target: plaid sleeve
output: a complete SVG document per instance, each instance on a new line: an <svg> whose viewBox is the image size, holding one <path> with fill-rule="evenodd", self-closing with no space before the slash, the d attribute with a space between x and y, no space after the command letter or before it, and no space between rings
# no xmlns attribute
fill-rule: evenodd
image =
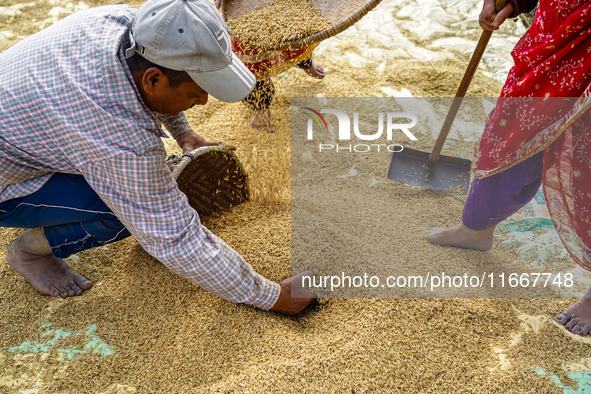
<svg viewBox="0 0 591 394"><path fill-rule="evenodd" d="M183 112L178 115L176 116L161 116L160 121L165 125L167 129L171 134L175 138L184 132L192 130L192 128Z"/></svg>
<svg viewBox="0 0 591 394"><path fill-rule="evenodd" d="M146 251L163 263L171 270L223 298L231 302L251 304L263 309L270 309L278 299L280 288L278 284L267 279L258 273L235 251L222 240L200 224L199 214L190 207L184 194L180 192L167 167L160 150L156 150L140 157L132 152L121 153L107 161L90 164L84 168L83 172L86 179Z"/></svg>

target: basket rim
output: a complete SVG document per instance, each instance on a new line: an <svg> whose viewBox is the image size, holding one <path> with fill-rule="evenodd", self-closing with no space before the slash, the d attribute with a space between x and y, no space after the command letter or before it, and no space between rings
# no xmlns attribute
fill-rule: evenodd
<svg viewBox="0 0 591 394"><path fill-rule="evenodd" d="M227 147L223 145L212 145L210 146L205 146L199 147L190 152L183 154L180 161L176 165L172 173L173 179L176 180L182 171L188 164L201 155L212 151L216 151L226 153L230 155L238 164L241 170L245 175L244 169L242 164L234 152Z"/></svg>
<svg viewBox="0 0 591 394"><path fill-rule="evenodd" d="M352 15L327 29L321 31L300 39L282 42L276 48L272 48L269 50L289 50L298 49L314 43L320 42L337 34L345 30L354 24L379 4L383 0L369 0ZM227 21L226 4L226 0L221 0L220 10L225 21ZM228 28L229 33L233 38L238 39L238 37Z"/></svg>

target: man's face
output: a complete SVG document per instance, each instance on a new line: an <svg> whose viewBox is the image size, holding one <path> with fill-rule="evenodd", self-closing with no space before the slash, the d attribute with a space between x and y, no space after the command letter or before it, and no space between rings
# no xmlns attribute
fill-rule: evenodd
<svg viewBox="0 0 591 394"><path fill-rule="evenodd" d="M150 110L166 115L176 116L181 112L195 105L203 105L207 103L208 99L208 93L203 90L199 85L194 82L184 82L175 87L171 87L167 77L159 69L153 68L149 68L144 74L142 78L142 96L146 104Z"/></svg>

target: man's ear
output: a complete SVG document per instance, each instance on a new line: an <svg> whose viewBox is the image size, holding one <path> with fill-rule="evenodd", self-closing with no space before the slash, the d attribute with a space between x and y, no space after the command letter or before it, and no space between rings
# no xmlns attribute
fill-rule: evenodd
<svg viewBox="0 0 591 394"><path fill-rule="evenodd" d="M168 83L166 77L162 71L158 68L154 67L149 67L143 74L141 80L143 91L150 96L154 95L156 89L163 83Z"/></svg>

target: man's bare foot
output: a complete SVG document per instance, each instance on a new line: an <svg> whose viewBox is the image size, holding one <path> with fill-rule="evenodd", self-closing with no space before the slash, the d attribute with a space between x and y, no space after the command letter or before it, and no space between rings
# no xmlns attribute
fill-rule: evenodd
<svg viewBox="0 0 591 394"><path fill-rule="evenodd" d="M587 335L591 330L591 299L586 296L574 304L569 307L562 313L554 317L555 321L561 324L568 330L573 333L583 336Z"/></svg>
<svg viewBox="0 0 591 394"><path fill-rule="evenodd" d="M493 243L493 239L494 227L484 230L473 230L468 228L462 224L448 228L438 227L427 229L431 232L427 237L428 241L435 244L486 251L492 247Z"/></svg>
<svg viewBox="0 0 591 394"><path fill-rule="evenodd" d="M91 288L93 283L77 273L66 264L63 260L52 255L41 228L25 231L8 246L6 257L8 264L28 281L41 293L52 296L70 297L82 294L83 290Z"/></svg>
<svg viewBox="0 0 591 394"><path fill-rule="evenodd" d="M325 76L324 70L322 66L321 66L316 63L312 62L310 67L302 69L308 74L308 75L318 79L323 79Z"/></svg>
<svg viewBox="0 0 591 394"><path fill-rule="evenodd" d="M250 123L252 127L258 130L263 130L271 133L275 132L275 127L274 129L273 121L270 110L267 108L259 110L253 110L251 116Z"/></svg>

